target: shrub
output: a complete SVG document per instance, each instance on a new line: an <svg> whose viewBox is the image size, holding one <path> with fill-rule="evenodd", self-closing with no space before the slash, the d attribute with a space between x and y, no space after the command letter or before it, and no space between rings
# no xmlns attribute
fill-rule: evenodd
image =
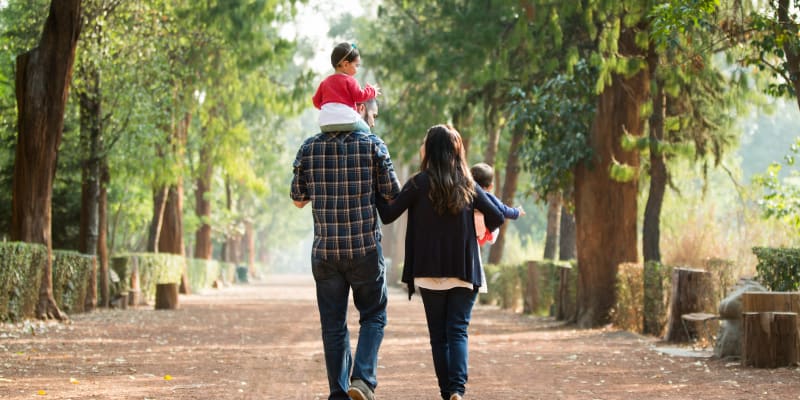
<svg viewBox="0 0 800 400"><path fill-rule="evenodd" d="M190 285L193 290L198 290L211 287L214 281L222 278L223 269L226 271L234 269L232 264L214 260L196 259L192 258L187 260L187 273Z"/></svg>
<svg viewBox="0 0 800 400"><path fill-rule="evenodd" d="M714 295L713 299L717 307L736 283L737 279L740 274L737 266L733 261L719 258L709 258L704 261L704 270L711 272L714 290Z"/></svg>
<svg viewBox="0 0 800 400"><path fill-rule="evenodd" d="M119 276L121 283L122 290L129 291L131 279L134 272L138 272L138 276L142 299L149 301L154 301L156 285L164 283L180 283L181 276L186 266L186 258L178 255L162 253L136 253L112 258L112 267Z"/></svg>
<svg viewBox="0 0 800 400"><path fill-rule="evenodd" d="M83 312L90 275L94 266L94 256L86 255L71 251L53 250L53 257L52 273L53 283L53 292L54 298L62 311L70 313Z"/></svg>
<svg viewBox="0 0 800 400"><path fill-rule="evenodd" d="M47 255L47 249L44 245L18 242L0 242L0 321L14 321L35 316L35 308L38 301L41 280Z"/></svg>
<svg viewBox="0 0 800 400"><path fill-rule="evenodd" d="M755 247L752 250L758 259L758 263L756 266L757 280L773 291L797 291L800 287L800 249L794 248L777 248Z"/></svg>
<svg viewBox="0 0 800 400"><path fill-rule="evenodd" d="M618 266L618 271L616 277L616 302L615 306L611 311L611 319L613 324L619 328L634 332L641 332L643 328L644 312L644 280L643 265L635 263L623 263Z"/></svg>
<svg viewBox="0 0 800 400"><path fill-rule="evenodd" d="M481 295L481 304L494 304L506 309L510 309L516 311L521 309L524 289L526 284L526 269L519 265L501 265L485 264L485 271L488 288L488 293Z"/></svg>

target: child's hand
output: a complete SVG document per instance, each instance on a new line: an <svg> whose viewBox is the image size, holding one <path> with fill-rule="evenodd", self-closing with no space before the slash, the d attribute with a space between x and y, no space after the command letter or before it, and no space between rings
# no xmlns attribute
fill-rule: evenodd
<svg viewBox="0 0 800 400"><path fill-rule="evenodd" d="M380 87L376 84L372 85L371 86L375 89L376 95L377 96L378 96L382 94Z"/></svg>
<svg viewBox="0 0 800 400"><path fill-rule="evenodd" d="M518 206L520 207L517 207L517 209L519 212L520 217L526 215L526 213L522 206Z"/></svg>

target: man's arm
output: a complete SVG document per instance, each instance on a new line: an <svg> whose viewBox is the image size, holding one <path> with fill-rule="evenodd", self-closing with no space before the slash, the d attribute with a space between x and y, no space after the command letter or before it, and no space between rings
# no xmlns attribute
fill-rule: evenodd
<svg viewBox="0 0 800 400"><path fill-rule="evenodd" d="M384 142L377 137L373 135L376 141L376 153L375 153L377 169L377 192L376 196L380 196L387 200L391 200L396 197L400 190L400 183L395 171L387 148Z"/></svg>
<svg viewBox="0 0 800 400"><path fill-rule="evenodd" d="M295 206L299 208L302 208L310 202L307 190L307 186L305 180L302 169L302 155L303 149L302 146L297 155L293 165L293 176L290 191L290 196Z"/></svg>

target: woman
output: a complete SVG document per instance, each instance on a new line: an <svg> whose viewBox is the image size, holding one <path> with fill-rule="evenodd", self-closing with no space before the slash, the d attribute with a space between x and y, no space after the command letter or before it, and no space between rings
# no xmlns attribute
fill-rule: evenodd
<svg viewBox="0 0 800 400"><path fill-rule="evenodd" d="M420 290L426 314L434 365L442 398L446 400L462 400L467 379L468 352L467 331L478 289L482 284L479 253L474 222L474 209L484 213L486 226L492 230L503 224L503 215L492 203L481 188L473 182L466 161L462 141L457 131L450 126L438 125L428 129L421 151L421 171L407 182L398 196L391 204L377 203L384 223L390 223L408 209L408 221L405 248L405 257L402 281L408 285L410 299L416 285Z"/></svg>

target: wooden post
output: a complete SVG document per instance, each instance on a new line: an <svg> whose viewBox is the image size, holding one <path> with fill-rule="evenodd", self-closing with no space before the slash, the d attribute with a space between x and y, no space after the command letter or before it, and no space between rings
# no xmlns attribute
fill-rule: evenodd
<svg viewBox="0 0 800 400"><path fill-rule="evenodd" d="M138 265L139 257L137 256L133 256L130 258L131 266L130 265L131 271L128 296L127 301L129 306L135 307L140 305L141 295L141 288L139 274L139 269Z"/></svg>
<svg viewBox="0 0 800 400"><path fill-rule="evenodd" d="M165 309L178 309L178 294L179 288L177 283L167 283L165 284L156 284L156 289L155 310Z"/></svg>
<svg viewBox="0 0 800 400"><path fill-rule="evenodd" d="M558 269L559 285L556 300L556 319L563 321L573 321L576 314L576 309L577 295L576 290L577 284L576 273L570 264L561 264Z"/></svg>
<svg viewBox="0 0 800 400"><path fill-rule="evenodd" d="M527 264L527 278L525 294L523 304L523 312L527 314L534 313L539 308L540 304L539 282L540 280L538 269L538 262L534 261L529 261Z"/></svg>
<svg viewBox="0 0 800 400"><path fill-rule="evenodd" d="M703 312L714 313L715 307L712 303L713 294L711 274L707 271L694 269L676 268L673 272L673 278L670 315L666 340L672 342L686 342L690 340L683 326L681 315L686 314Z"/></svg>
<svg viewBox="0 0 800 400"><path fill-rule="evenodd" d="M742 349L743 365L748 366L752 365L757 368L772 368L797 365L799 347L797 321L797 313L789 312L744 312L743 317L743 328L744 334L742 342Z"/></svg>

